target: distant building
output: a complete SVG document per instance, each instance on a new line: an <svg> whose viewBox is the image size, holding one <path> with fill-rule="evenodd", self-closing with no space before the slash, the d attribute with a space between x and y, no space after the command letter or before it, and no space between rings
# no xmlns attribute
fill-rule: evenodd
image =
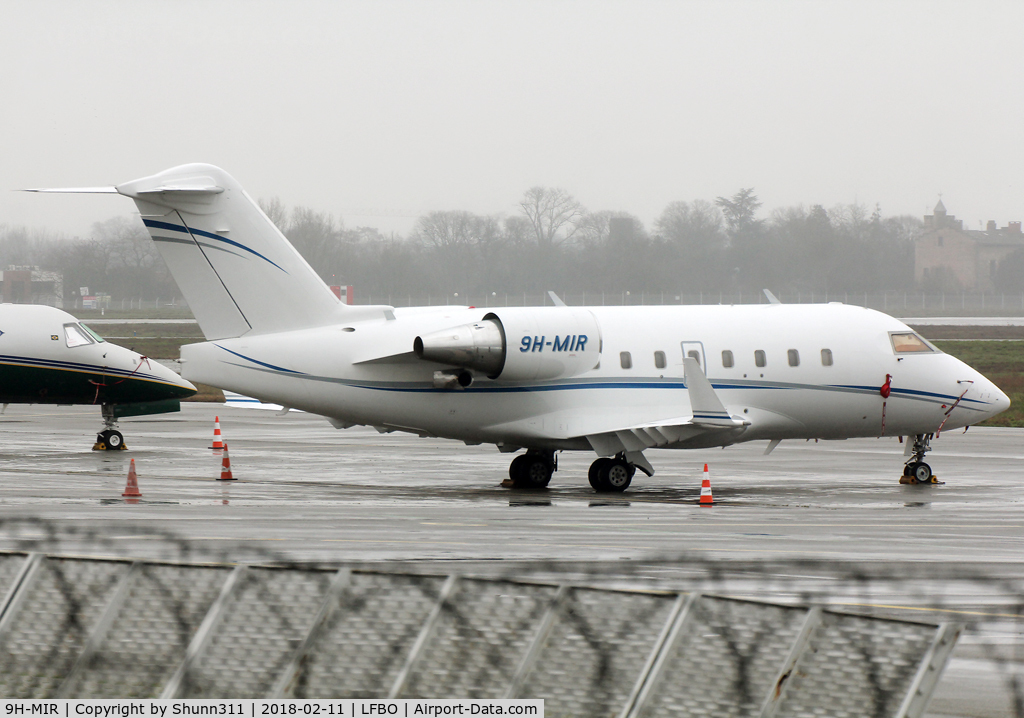
<svg viewBox="0 0 1024 718"><path fill-rule="evenodd" d="M37 267L12 265L6 270L0 272L0 301L8 303L43 304L63 308L63 276L61 272L49 271L42 271Z"/></svg>
<svg viewBox="0 0 1024 718"><path fill-rule="evenodd" d="M989 221L985 230L964 230L963 221L948 213L940 199L932 215L923 216L925 229L915 244L915 279L919 286L934 290L995 291L994 281L999 264L1007 256L1024 247L1024 235L1019 221L1009 223L1005 228L997 228L995 221Z"/></svg>

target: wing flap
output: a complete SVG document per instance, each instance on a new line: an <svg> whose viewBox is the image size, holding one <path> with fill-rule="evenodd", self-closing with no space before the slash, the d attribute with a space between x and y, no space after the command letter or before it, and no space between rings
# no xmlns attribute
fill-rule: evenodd
<svg viewBox="0 0 1024 718"><path fill-rule="evenodd" d="M751 424L748 420L732 416L726 409L709 381L701 370L697 360L687 356L684 360L685 378L692 411L691 417L682 417L599 431L593 431L584 435L596 453L601 456L609 456L624 452L641 452L648 448L666 446L683 442L705 433L741 430Z"/></svg>

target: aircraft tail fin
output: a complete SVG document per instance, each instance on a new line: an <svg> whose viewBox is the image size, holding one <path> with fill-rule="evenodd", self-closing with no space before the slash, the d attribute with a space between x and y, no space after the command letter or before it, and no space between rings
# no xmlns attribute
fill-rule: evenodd
<svg viewBox="0 0 1024 718"><path fill-rule="evenodd" d="M116 192L135 200L144 223L208 340L282 331L342 322L355 308L344 306L235 179L214 165L189 164L116 186Z"/></svg>

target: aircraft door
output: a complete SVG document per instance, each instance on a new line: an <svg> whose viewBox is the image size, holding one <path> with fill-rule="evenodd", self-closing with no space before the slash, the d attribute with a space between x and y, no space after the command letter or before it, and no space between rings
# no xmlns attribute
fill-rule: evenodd
<svg viewBox="0 0 1024 718"><path fill-rule="evenodd" d="M689 357L696 359L702 372L707 376L707 370L703 343L699 341L681 341L681 355L680 364L684 358Z"/></svg>

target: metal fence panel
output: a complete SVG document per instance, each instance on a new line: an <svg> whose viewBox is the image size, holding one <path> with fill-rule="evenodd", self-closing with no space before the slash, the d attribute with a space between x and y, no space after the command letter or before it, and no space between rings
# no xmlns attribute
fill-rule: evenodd
<svg viewBox="0 0 1024 718"><path fill-rule="evenodd" d="M185 676L180 696L184 698L256 698L265 696L306 633L326 593L332 574L324 572L292 571L280 569L249 569L232 595L207 648Z"/></svg>
<svg viewBox="0 0 1024 718"><path fill-rule="evenodd" d="M0 695L12 698L45 698L54 696L72 668L97 620L107 604L121 577L130 567L126 562L84 561L59 558L48 558L42 562L33 581L22 588L27 594L0 646Z"/></svg>
<svg viewBox="0 0 1024 718"><path fill-rule="evenodd" d="M443 611L433 636L424 649L401 697L432 698L468 697L473 698L502 698L539 625L541 617L557 590L553 587L505 582L477 581L463 579L454 595Z"/></svg>
<svg viewBox="0 0 1024 718"><path fill-rule="evenodd" d="M111 628L81 675L64 691L69 695L103 698L140 698L158 696L175 667L183 660L187 647L230 572L227 568L165 565L143 565L133 578L126 598Z"/></svg>
<svg viewBox="0 0 1024 718"><path fill-rule="evenodd" d="M894 716L911 686L923 656L927 653L937 632L937 625L883 620L825 612L821 624L811 637L809 648L798 662L776 715L780 718L854 718Z"/></svg>
<svg viewBox="0 0 1024 718"><path fill-rule="evenodd" d="M339 604L314 641L288 694L292 697L345 698L373 698L387 695L402 667L425 621L437 602L444 579L435 577L388 575L354 572L348 585L338 598Z"/></svg>
<svg viewBox="0 0 1024 718"><path fill-rule="evenodd" d="M624 706L670 615L676 599L675 595L635 594L574 587L561 607L545 645L516 698L545 698L545 711L553 715L616 716Z"/></svg>
<svg viewBox="0 0 1024 718"><path fill-rule="evenodd" d="M23 554L0 554L0 611L2 611L4 599L14 582L21 568L27 559L27 556Z"/></svg>
<svg viewBox="0 0 1024 718"><path fill-rule="evenodd" d="M766 696L772 687L807 614L806 609L703 596L693 607L693 615L686 630L667 657L659 681L653 688L641 715L659 718L675 718L685 716L758 716Z"/></svg>
<svg viewBox="0 0 1024 718"><path fill-rule="evenodd" d="M542 697L551 716L688 716L834 716L920 717L959 635L960 627L910 622L694 593L624 591L500 578L456 578L355 570L159 564L0 554L0 588L14 599L0 623L0 697L153 697L166 694L194 697L252 697L379 698L394 692L403 697Z"/></svg>

